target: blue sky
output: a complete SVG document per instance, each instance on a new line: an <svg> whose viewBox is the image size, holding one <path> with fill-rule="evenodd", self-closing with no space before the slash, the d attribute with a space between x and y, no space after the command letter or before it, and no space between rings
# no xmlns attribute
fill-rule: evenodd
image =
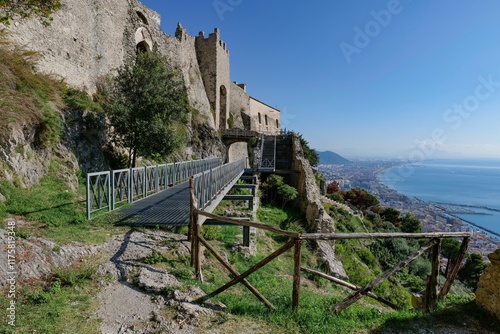
<svg viewBox="0 0 500 334"><path fill-rule="evenodd" d="M162 30L173 36L178 21L182 23L190 34L197 35L199 31L211 32L217 26L230 51L231 80L246 83L249 94L281 110L282 126L301 133L316 150L331 150L349 157L393 157L412 161L443 157L465 157L500 158L500 1L492 0L475 1L387 0L312 1L216 0L141 1L162 15Z"/></svg>

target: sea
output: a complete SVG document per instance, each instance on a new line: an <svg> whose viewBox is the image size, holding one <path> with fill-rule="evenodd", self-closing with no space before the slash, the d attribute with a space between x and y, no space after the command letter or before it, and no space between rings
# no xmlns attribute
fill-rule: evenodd
<svg viewBox="0 0 500 334"><path fill-rule="evenodd" d="M491 160L430 160L417 163L398 166L388 169L380 174L379 180L391 188L410 197L414 197L424 201L431 202L448 203L462 206L475 212L474 214L455 214L460 218L500 235L500 160Z"/></svg>

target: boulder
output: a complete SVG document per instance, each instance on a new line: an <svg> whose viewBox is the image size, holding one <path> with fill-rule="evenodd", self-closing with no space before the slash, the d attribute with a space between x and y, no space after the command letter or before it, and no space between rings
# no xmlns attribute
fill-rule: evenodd
<svg viewBox="0 0 500 334"><path fill-rule="evenodd" d="M487 256L491 262L491 265L485 270L480 279L476 293L476 302L490 312L500 319L500 248Z"/></svg>

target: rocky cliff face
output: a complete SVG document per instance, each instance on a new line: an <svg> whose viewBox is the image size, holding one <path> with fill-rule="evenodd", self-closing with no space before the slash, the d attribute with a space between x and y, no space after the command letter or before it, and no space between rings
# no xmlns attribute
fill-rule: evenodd
<svg viewBox="0 0 500 334"><path fill-rule="evenodd" d="M195 37L189 35L180 24L174 36L166 35L160 28L160 15L136 0L61 0L62 8L53 14L54 21L47 27L35 19L14 18L11 25L6 28L9 38L15 43L41 54L36 67L38 71L63 79L72 87L94 93L105 76L112 75L116 69L123 65L126 59L135 56L137 49L156 50L167 57L172 68L176 70L183 79L191 106L197 115L201 116L202 122L193 121L188 127L190 137L184 150L176 159L201 158L214 155L226 158L227 152L218 135L201 75L195 47ZM62 117L67 123L65 133L67 139L59 149L73 152L77 158L83 171L95 171L110 168L104 156L95 149L102 148L105 133L95 131L102 128L85 128L85 124L78 124L78 120L85 122L88 115L81 111L72 111ZM30 147L34 141L30 137L35 132L27 124L17 124L6 143L0 143L4 149L3 155L10 166L16 170L24 164L26 171L20 170L20 177L27 180L26 184L32 184L44 173L43 163L51 160L47 152L26 152L36 159L27 159L28 155L12 154L16 147Z"/></svg>
<svg viewBox="0 0 500 334"><path fill-rule="evenodd" d="M480 279L476 293L476 302L496 316L500 319L500 249L498 249L493 253L489 254L488 257L491 262L491 266L486 269Z"/></svg>
<svg viewBox="0 0 500 334"><path fill-rule="evenodd" d="M297 188L299 196L296 201L296 205L304 212L305 212L309 231L315 233L335 233L335 225L333 220L326 212L320 200L320 193L315 181L314 173L307 160L305 159L299 139L293 136L293 148L294 154L293 169L296 173L293 184ZM324 259L331 274L341 277L348 277L340 261L335 258L334 247L334 243L327 241L317 241L317 245L323 259Z"/></svg>
<svg viewBox="0 0 500 334"><path fill-rule="evenodd" d="M100 134L93 133L93 131L85 132L85 122L81 121L83 117L82 112L66 112L60 111L63 122L63 134L60 143L48 146L42 145L39 137L42 131L40 122L35 119L24 119L1 126L2 134L0 138L0 173L0 177L21 186L28 187L39 182L41 178L47 174L52 161L58 160L60 168L60 175L72 188L76 188L78 182L76 173L80 168L85 171L99 168L104 169L108 165L101 148L103 139L99 140Z"/></svg>

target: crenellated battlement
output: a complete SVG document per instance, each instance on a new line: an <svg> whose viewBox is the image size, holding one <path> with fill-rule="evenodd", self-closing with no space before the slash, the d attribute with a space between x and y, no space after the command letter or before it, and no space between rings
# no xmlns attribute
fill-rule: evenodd
<svg viewBox="0 0 500 334"><path fill-rule="evenodd" d="M220 30L219 28L215 28L213 33L210 33L208 37L205 38L205 33L202 31L200 31L197 37L197 41L200 43L206 43L219 50L221 50L229 54L229 51L225 42L221 40L220 35L221 35Z"/></svg>

